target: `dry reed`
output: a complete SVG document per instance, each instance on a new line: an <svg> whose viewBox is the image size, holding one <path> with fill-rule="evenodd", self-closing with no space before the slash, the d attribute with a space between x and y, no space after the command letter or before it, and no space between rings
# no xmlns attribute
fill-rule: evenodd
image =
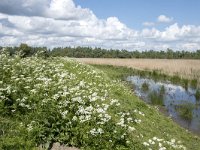
<svg viewBox="0 0 200 150"><path fill-rule="evenodd" d="M190 79L195 79L193 78L200 80L200 60L195 60L175 59L124 59L104 58L77 58L75 59L79 61L88 64L100 64L105 65L124 66L131 67L136 69L145 70L160 70L160 71L169 75L173 75L177 74L182 77L184 77Z"/></svg>

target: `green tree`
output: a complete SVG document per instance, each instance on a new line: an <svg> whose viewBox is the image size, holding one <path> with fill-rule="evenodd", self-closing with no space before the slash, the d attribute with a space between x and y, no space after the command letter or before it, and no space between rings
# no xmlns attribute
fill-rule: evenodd
<svg viewBox="0 0 200 150"><path fill-rule="evenodd" d="M18 50L19 54L22 58L27 57L31 55L31 49L32 51L31 47L30 47L26 44L25 43L21 43Z"/></svg>

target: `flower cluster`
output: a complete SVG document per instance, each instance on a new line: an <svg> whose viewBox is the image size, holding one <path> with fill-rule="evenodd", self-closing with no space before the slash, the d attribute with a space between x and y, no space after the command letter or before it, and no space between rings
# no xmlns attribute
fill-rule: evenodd
<svg viewBox="0 0 200 150"><path fill-rule="evenodd" d="M181 141L177 141L174 139L169 140L169 141L162 139L161 139L157 137L152 137L154 138L147 140L149 141L143 142L143 145L149 148L150 149L156 149L154 148L161 150L165 150L169 149L167 148L168 146L171 150L172 148L175 149L179 149L186 150L186 147L181 144L182 143Z"/></svg>

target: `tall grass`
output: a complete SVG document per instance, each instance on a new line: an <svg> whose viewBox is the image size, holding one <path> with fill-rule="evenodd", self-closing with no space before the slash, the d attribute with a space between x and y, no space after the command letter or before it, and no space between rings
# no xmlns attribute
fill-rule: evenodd
<svg viewBox="0 0 200 150"><path fill-rule="evenodd" d="M156 105L158 105L163 106L164 104L164 99L163 95L159 92L154 91L152 92L148 95L150 100L151 104Z"/></svg>
<svg viewBox="0 0 200 150"><path fill-rule="evenodd" d="M176 109L180 116L181 117L186 120L192 120L193 115L193 111L194 107L192 104L180 104L182 105L178 105L177 104Z"/></svg>
<svg viewBox="0 0 200 150"><path fill-rule="evenodd" d="M196 100L200 101L200 89L197 89L196 93L195 94Z"/></svg>
<svg viewBox="0 0 200 150"><path fill-rule="evenodd" d="M119 59L95 58L77 58L77 60L89 64L96 64L107 65L120 66L129 67L140 70L146 70L150 71L152 70L156 70L168 75L173 76L177 74L182 78L186 78L190 80L194 79L198 79L198 83L199 82L200 76L200 60L187 60L167 59Z"/></svg>
<svg viewBox="0 0 200 150"><path fill-rule="evenodd" d="M142 85L142 87L141 87L144 92L147 92L149 89L149 84L146 82L145 81Z"/></svg>
<svg viewBox="0 0 200 150"><path fill-rule="evenodd" d="M195 86L193 85L196 85L196 89L198 87L197 84L198 84L196 79L192 79L192 80L186 78L182 78L182 77L176 74L176 75L171 76L163 73L158 70L151 71L145 70L139 70L131 68L115 66L107 65L92 65L98 68L102 69L107 72L107 73L112 74L112 78L114 78L126 80L127 77L129 76L133 76L137 75L138 76L152 79L155 81L164 81L162 82L170 81L171 83L183 86L186 90L190 87L194 88Z"/></svg>

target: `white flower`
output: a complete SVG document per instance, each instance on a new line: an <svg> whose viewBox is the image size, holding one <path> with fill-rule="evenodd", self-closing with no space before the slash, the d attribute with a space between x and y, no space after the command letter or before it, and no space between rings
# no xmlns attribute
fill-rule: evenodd
<svg viewBox="0 0 200 150"><path fill-rule="evenodd" d="M171 139L171 142L174 143L175 143L175 139Z"/></svg>
<svg viewBox="0 0 200 150"><path fill-rule="evenodd" d="M113 105L114 103L118 103L118 100L112 99L110 103L110 105Z"/></svg>
<svg viewBox="0 0 200 150"><path fill-rule="evenodd" d="M65 118L68 112L67 110L61 113L63 117L64 118Z"/></svg>
<svg viewBox="0 0 200 150"><path fill-rule="evenodd" d="M119 122L116 124L123 127L127 126L124 124L124 118L122 118L121 117L120 122Z"/></svg>
<svg viewBox="0 0 200 150"><path fill-rule="evenodd" d="M96 97L97 95L96 91L95 93L92 94L92 97Z"/></svg>
<svg viewBox="0 0 200 150"><path fill-rule="evenodd" d="M140 111L137 112L141 115L144 116L146 115Z"/></svg>
<svg viewBox="0 0 200 150"><path fill-rule="evenodd" d="M90 133L95 136L99 134L103 134L104 133L103 129L99 128L98 129L94 128L91 130L90 129Z"/></svg>
<svg viewBox="0 0 200 150"><path fill-rule="evenodd" d="M157 137L153 137L153 140L157 140Z"/></svg>
<svg viewBox="0 0 200 150"><path fill-rule="evenodd" d="M72 120L75 121L78 119L76 116L73 116Z"/></svg>
<svg viewBox="0 0 200 150"><path fill-rule="evenodd" d="M97 132L100 134L104 133L103 129L99 128L98 127Z"/></svg>
<svg viewBox="0 0 200 150"><path fill-rule="evenodd" d="M35 89L33 89L29 91L32 93L35 94L37 93L37 90Z"/></svg>
<svg viewBox="0 0 200 150"><path fill-rule="evenodd" d="M139 124L140 122L141 124L141 120L139 119L135 119L134 121Z"/></svg>
<svg viewBox="0 0 200 150"><path fill-rule="evenodd" d="M129 122L132 122L133 119L129 117L130 118L127 118L128 123Z"/></svg>
<svg viewBox="0 0 200 150"><path fill-rule="evenodd" d="M79 85L81 86L79 87L85 87L85 82L84 81L80 81Z"/></svg>
<svg viewBox="0 0 200 150"><path fill-rule="evenodd" d="M99 113L105 113L105 110L101 108L97 108L96 111Z"/></svg>
<svg viewBox="0 0 200 150"><path fill-rule="evenodd" d="M133 127L129 126L128 129L130 132L133 131L137 130Z"/></svg>
<svg viewBox="0 0 200 150"><path fill-rule="evenodd" d="M162 143L159 143L159 147L162 147Z"/></svg>
<svg viewBox="0 0 200 150"><path fill-rule="evenodd" d="M145 142L143 142L144 147L145 146L149 146L149 143Z"/></svg>
<svg viewBox="0 0 200 150"><path fill-rule="evenodd" d="M85 108L86 111L92 112L94 108L90 105L90 106Z"/></svg>

